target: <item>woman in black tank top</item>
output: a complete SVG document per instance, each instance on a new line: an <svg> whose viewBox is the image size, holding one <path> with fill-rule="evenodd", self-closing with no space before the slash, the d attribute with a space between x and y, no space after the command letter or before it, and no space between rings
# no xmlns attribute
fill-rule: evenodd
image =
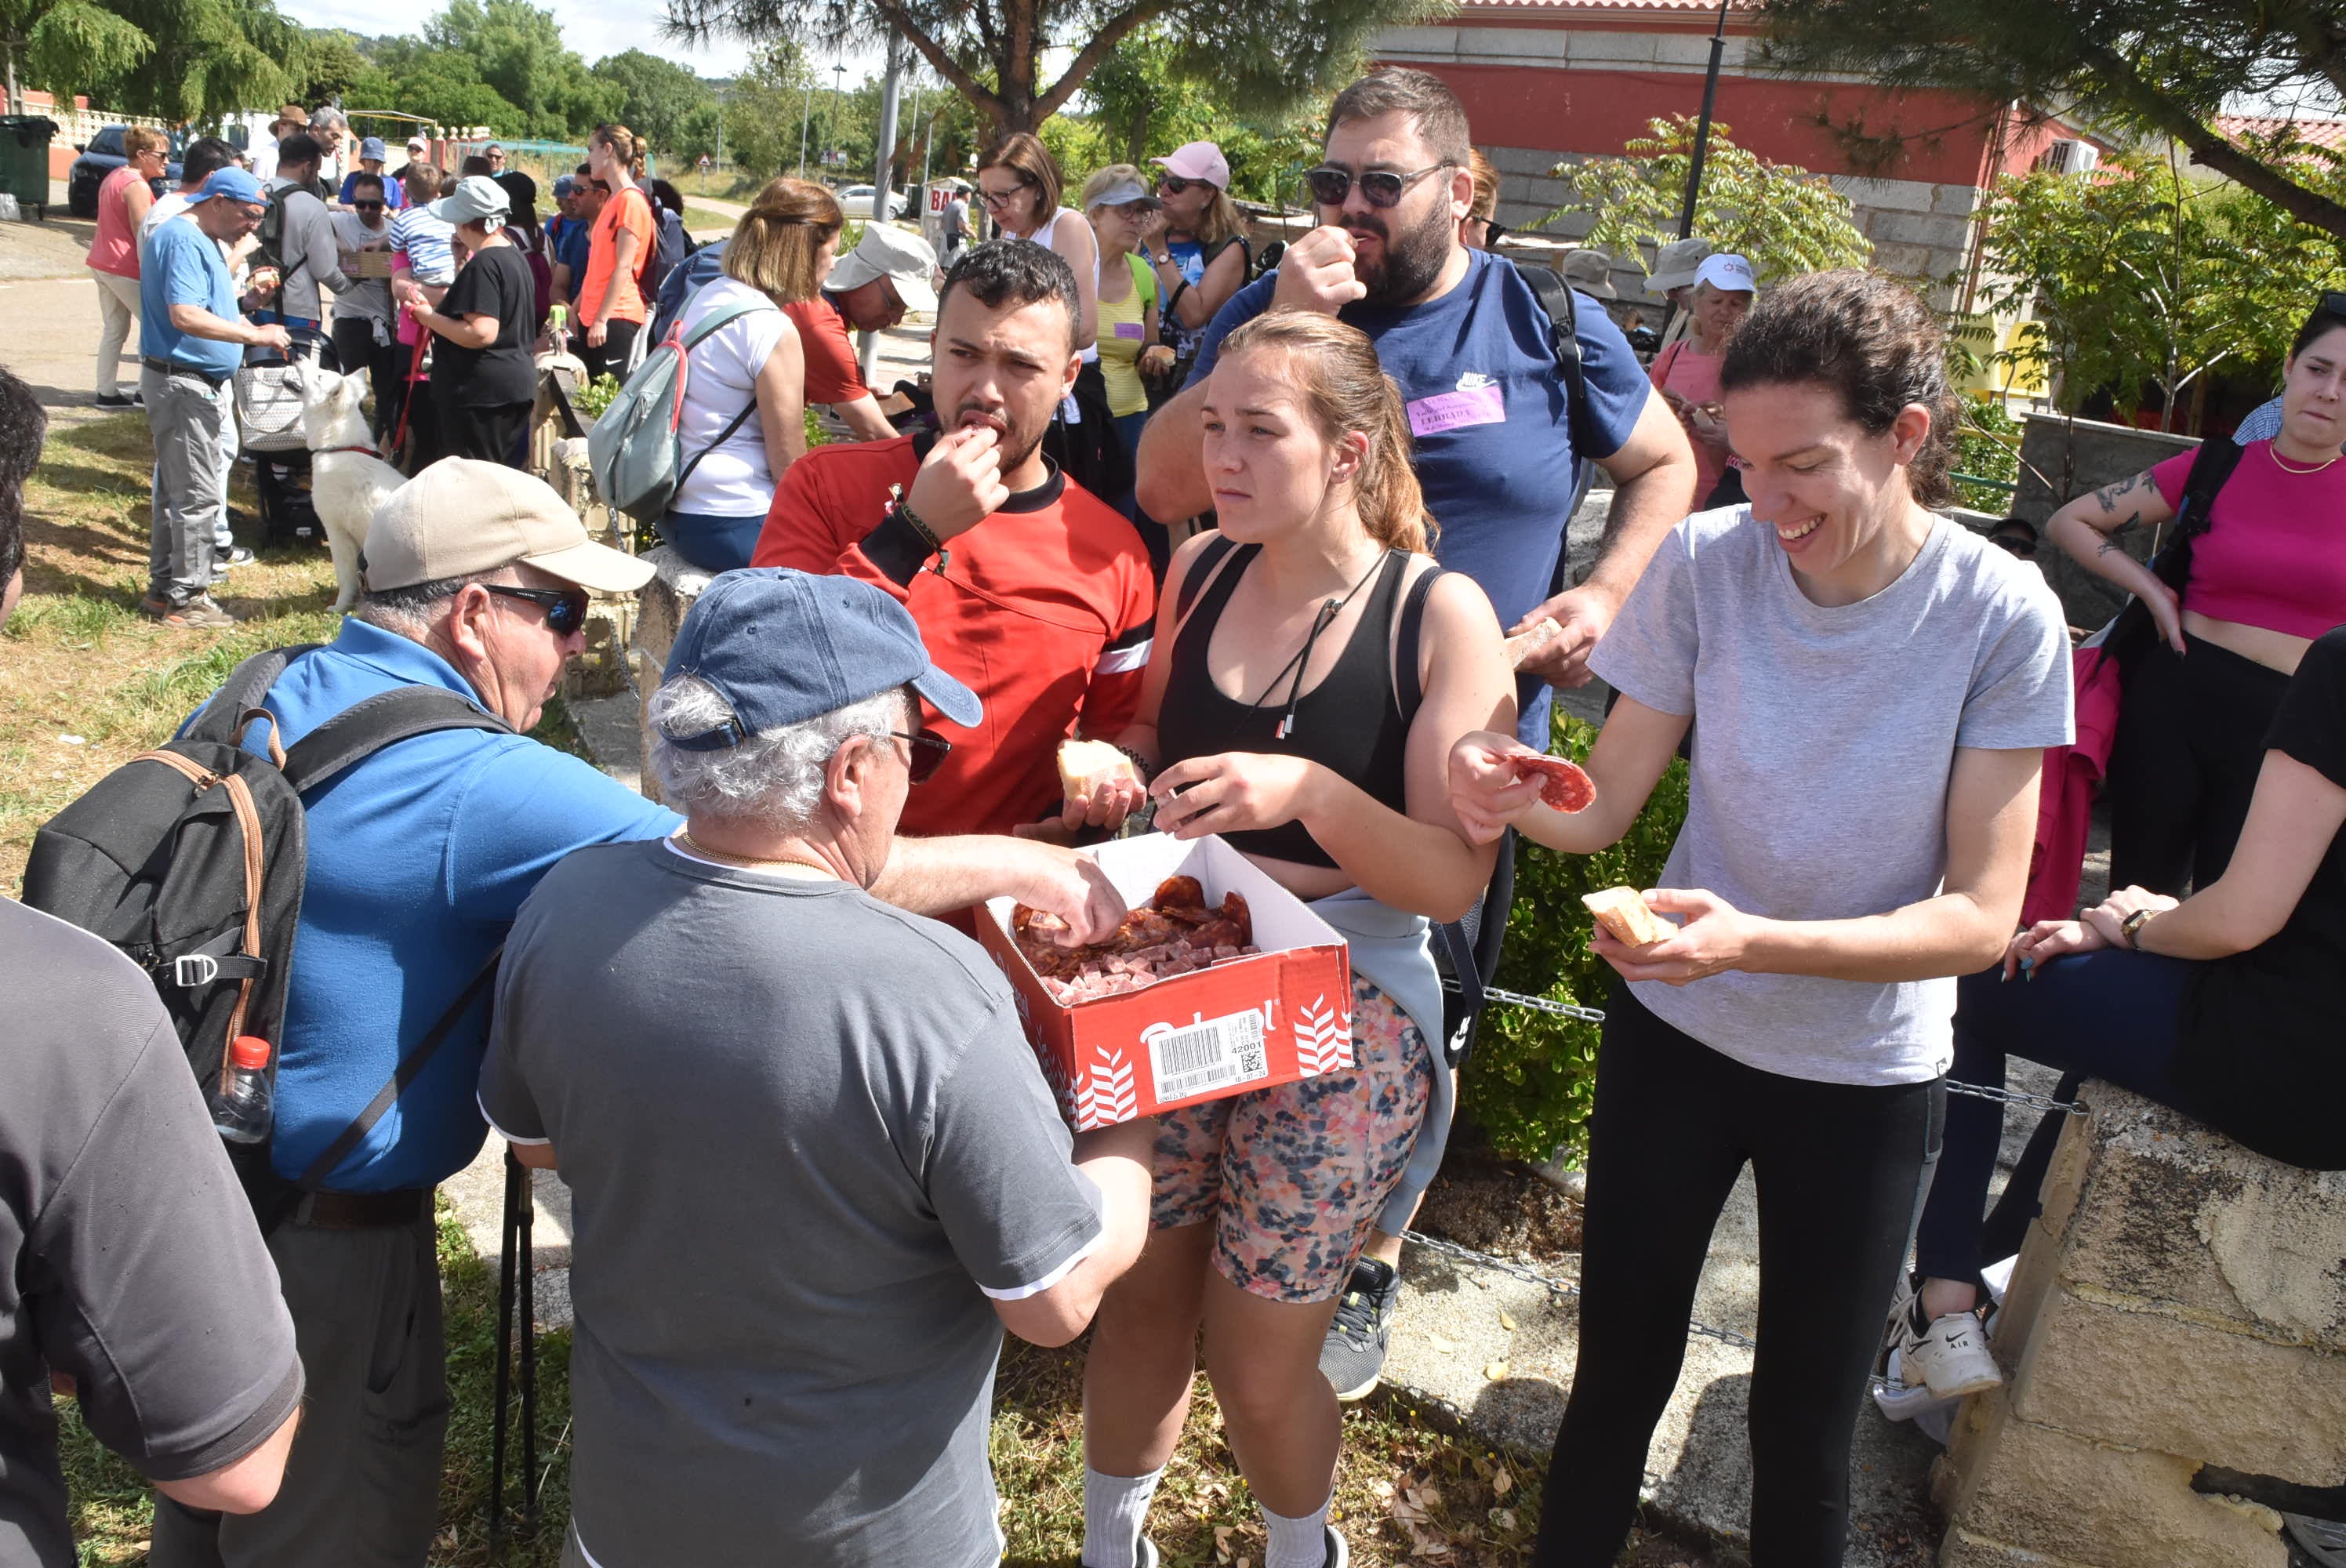
<svg viewBox="0 0 2346 1568"><path fill-rule="evenodd" d="M1222 529L1186 544L1168 570L1157 643L1135 724L1119 738L1138 767L1066 802L1067 820L1114 823L1139 799L1144 769L1159 830L1184 840L1219 834L1348 936L1353 973L1352 1069L1164 1114L1156 1145L1152 1240L1139 1263L1109 1290L1096 1318L1086 1376L1086 1563L1148 1562L1138 1536L1150 1489L1178 1439L1201 1336L1234 1452L1267 1518L1267 1568L1343 1562L1344 1547L1324 1522L1341 1436L1340 1408L1318 1364L1324 1336L1357 1257L1431 1115L1447 1115L1447 1081L1433 1061L1441 1013L1426 922L1457 918L1482 895L1495 856L1469 843L1448 802L1446 748L1469 729L1514 724L1514 687L1494 613L1477 586L1433 566L1400 400L1364 335L1325 316L1283 311L1250 321L1225 341L1205 404L1204 463Z"/></svg>

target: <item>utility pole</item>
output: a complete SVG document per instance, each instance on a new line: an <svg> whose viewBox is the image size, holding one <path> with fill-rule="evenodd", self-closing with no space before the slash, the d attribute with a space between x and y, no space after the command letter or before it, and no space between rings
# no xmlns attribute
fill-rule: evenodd
<svg viewBox="0 0 2346 1568"><path fill-rule="evenodd" d="M1724 31L1732 0L1720 0L1718 20L1710 47L1708 65L1678 229L1678 238L1685 239L1692 234L1723 56Z"/></svg>
<svg viewBox="0 0 2346 1568"><path fill-rule="evenodd" d="M827 140L834 144L840 139L840 111L841 93L845 67L842 62L834 65L834 94L831 120L827 132ZM829 155L832 148L826 148L825 152L825 163L828 168Z"/></svg>
<svg viewBox="0 0 2346 1568"><path fill-rule="evenodd" d="M901 36L892 33L887 42L886 67L874 157L873 199L870 222L883 225L891 221L892 171L906 48ZM877 333L866 332L860 334L859 359L862 377L869 385L878 342Z"/></svg>
<svg viewBox="0 0 2346 1568"><path fill-rule="evenodd" d="M811 116L811 70L807 73L802 94L801 141L798 163L798 177L803 179L806 170L808 131Z"/></svg>

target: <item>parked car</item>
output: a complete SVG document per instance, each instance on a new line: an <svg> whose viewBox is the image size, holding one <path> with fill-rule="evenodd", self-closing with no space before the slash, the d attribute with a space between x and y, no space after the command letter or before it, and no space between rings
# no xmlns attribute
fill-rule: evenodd
<svg viewBox="0 0 2346 1568"><path fill-rule="evenodd" d="M76 147L79 155L70 168L67 183L68 209L75 218L93 219L97 216L98 191L106 178L128 162L123 148L124 126L105 126L87 145ZM170 148L164 178L149 182L158 197L180 183L182 168L180 157L185 146L183 135L170 132Z"/></svg>
<svg viewBox="0 0 2346 1568"><path fill-rule="evenodd" d="M876 190L873 185L865 183L849 187L837 192L836 197L845 216L852 219L870 217ZM903 192L892 190L888 198L888 216L892 219L903 217L909 206L909 199Z"/></svg>

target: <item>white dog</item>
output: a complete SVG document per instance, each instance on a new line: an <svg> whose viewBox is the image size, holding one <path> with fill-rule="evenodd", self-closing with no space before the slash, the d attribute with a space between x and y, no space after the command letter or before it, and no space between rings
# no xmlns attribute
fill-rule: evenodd
<svg viewBox="0 0 2346 1568"><path fill-rule="evenodd" d="M378 505L406 481L404 474L380 457L362 407L368 382L363 372L342 376L313 364L305 368L303 424L305 442L312 454L312 504L325 531L336 575L338 593L332 607L337 614L350 610L361 587L360 557L368 526Z"/></svg>

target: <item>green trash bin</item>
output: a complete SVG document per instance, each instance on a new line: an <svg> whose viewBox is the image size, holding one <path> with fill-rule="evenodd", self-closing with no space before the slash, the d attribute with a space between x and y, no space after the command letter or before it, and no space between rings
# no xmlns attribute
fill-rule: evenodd
<svg viewBox="0 0 2346 1568"><path fill-rule="evenodd" d="M15 197L22 212L29 216L36 212L44 221L50 200L49 151L59 127L45 116L28 115L21 116L0 116L0 191Z"/></svg>

